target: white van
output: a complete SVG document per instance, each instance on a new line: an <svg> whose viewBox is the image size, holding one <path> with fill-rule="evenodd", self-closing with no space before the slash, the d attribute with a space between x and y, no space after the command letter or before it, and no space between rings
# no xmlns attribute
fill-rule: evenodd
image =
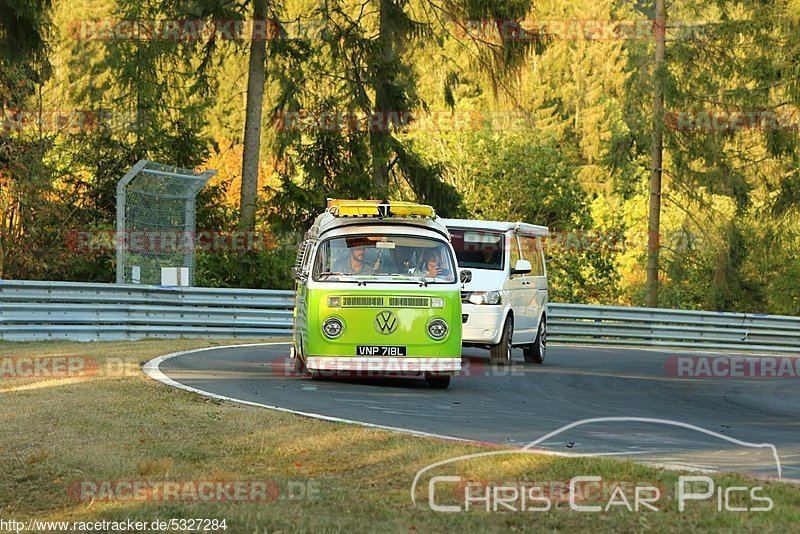
<svg viewBox="0 0 800 534"><path fill-rule="evenodd" d="M462 345L470 347L489 348L493 365L504 366L510 364L513 347L522 347L525 362L541 363L545 360L546 342L546 310L548 302L548 286L542 239L549 232L547 227L515 222L504 222L451 219L441 219L449 230L460 269L469 269L472 273L472 280L464 285L462 292Z"/></svg>

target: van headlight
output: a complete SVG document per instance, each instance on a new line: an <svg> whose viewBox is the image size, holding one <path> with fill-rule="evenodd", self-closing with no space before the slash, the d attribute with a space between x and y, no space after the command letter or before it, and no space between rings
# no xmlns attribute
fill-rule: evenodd
<svg viewBox="0 0 800 534"><path fill-rule="evenodd" d="M322 327L323 332L325 336L331 339L338 338L342 334L344 326L342 321L338 318L332 317L325 320Z"/></svg>
<svg viewBox="0 0 800 534"><path fill-rule="evenodd" d="M436 340L440 340L444 338L447 334L449 329L447 323L442 319L434 319L429 322L427 327L430 337Z"/></svg>
<svg viewBox="0 0 800 534"><path fill-rule="evenodd" d="M476 305L496 305L500 304L502 300L500 291L489 291L487 292L474 292L469 296L468 301Z"/></svg>

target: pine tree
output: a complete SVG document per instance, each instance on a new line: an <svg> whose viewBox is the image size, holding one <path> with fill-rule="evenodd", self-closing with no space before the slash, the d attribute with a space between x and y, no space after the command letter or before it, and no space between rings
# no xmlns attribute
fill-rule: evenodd
<svg viewBox="0 0 800 534"><path fill-rule="evenodd" d="M22 255L10 253L23 241L31 238L32 228L36 223L34 208L45 201L44 192L37 189L50 189L46 183L41 188L38 179L47 172L38 173L45 165L43 161L47 147L45 143L23 138L8 127L21 114L30 113L34 107L30 101L31 96L49 76L50 64L48 56L47 37L49 29L49 18L50 0L33 0L22 2L15 0L0 0L0 123L0 222L0 278L4 277L8 269L6 257L17 258Z"/></svg>
<svg viewBox="0 0 800 534"><path fill-rule="evenodd" d="M299 112L302 108L318 114L323 111L350 112L363 117L361 125L352 131L337 133L343 144L364 143L368 148L367 172L371 177L371 195L385 199L408 188L417 200L432 204L445 216L463 213L458 192L442 179L443 167L418 155L411 141L399 135L413 119L409 113L425 109L426 103L417 92L419 76L409 58L408 49L441 40L444 34L472 19L505 21L523 19L532 7L529 1L500 4L470 0L440 4L425 1L414 11L409 0L373 0L359 9L339 0L333 0L320 6L313 15L326 29L314 41L310 55L316 76L302 79L307 70L301 69L295 79L284 78L282 103L289 104L280 108L279 112ZM522 67L527 50L532 42L503 41L482 50L486 54L481 60L484 68L495 73ZM308 128L303 135L285 135L283 143L309 143L324 150L333 134ZM285 209L288 193L300 189L319 192L315 179L292 185L284 174L282 192L276 197ZM326 183L353 181L352 194L364 193L362 174L335 175L325 177ZM457 73L452 73L444 88L451 96ZM337 186L334 190L347 191L347 186ZM312 209L322 207L317 202Z"/></svg>

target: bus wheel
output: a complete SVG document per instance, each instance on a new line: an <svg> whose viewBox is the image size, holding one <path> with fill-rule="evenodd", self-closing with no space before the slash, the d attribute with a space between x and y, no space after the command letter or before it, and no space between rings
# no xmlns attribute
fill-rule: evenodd
<svg viewBox="0 0 800 534"><path fill-rule="evenodd" d="M533 344L525 347L523 352L525 361L529 363L534 363L541 364L544 362L546 353L546 323L544 315L540 322L536 338Z"/></svg>
<svg viewBox="0 0 800 534"><path fill-rule="evenodd" d="M303 377L308 375L308 370L299 352L294 351L293 366L293 371L295 376Z"/></svg>
<svg viewBox="0 0 800 534"><path fill-rule="evenodd" d="M504 325L502 335L500 341L497 345L491 346L490 351L490 359L492 364L499 367L504 367L511 364L513 327L513 319L508 317Z"/></svg>
<svg viewBox="0 0 800 534"><path fill-rule="evenodd" d="M434 389L447 389L450 383L451 377L450 375L438 375L430 373L425 373L425 379L429 386Z"/></svg>

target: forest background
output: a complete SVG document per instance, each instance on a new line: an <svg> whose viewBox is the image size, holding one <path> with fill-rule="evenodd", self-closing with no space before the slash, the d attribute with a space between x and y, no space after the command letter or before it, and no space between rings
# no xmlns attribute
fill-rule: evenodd
<svg viewBox="0 0 800 534"><path fill-rule="evenodd" d="M0 278L114 282L114 248L74 237L114 235L116 183L138 159L148 159L184 168L219 170L198 198L197 230L247 236L251 251L232 246L198 251L196 286L291 289L290 272L299 238L329 197L412 200L432 204L440 215L491 220L516 220L549 226L554 234L546 241L552 301L633 305L649 304L646 263L653 246L650 205L656 133L662 142L657 305L664 307L800 315L800 142L800 1L675 0L666 6L663 61L657 60L659 1L453 0L0 0L0 92L3 124L0 133Z"/></svg>

